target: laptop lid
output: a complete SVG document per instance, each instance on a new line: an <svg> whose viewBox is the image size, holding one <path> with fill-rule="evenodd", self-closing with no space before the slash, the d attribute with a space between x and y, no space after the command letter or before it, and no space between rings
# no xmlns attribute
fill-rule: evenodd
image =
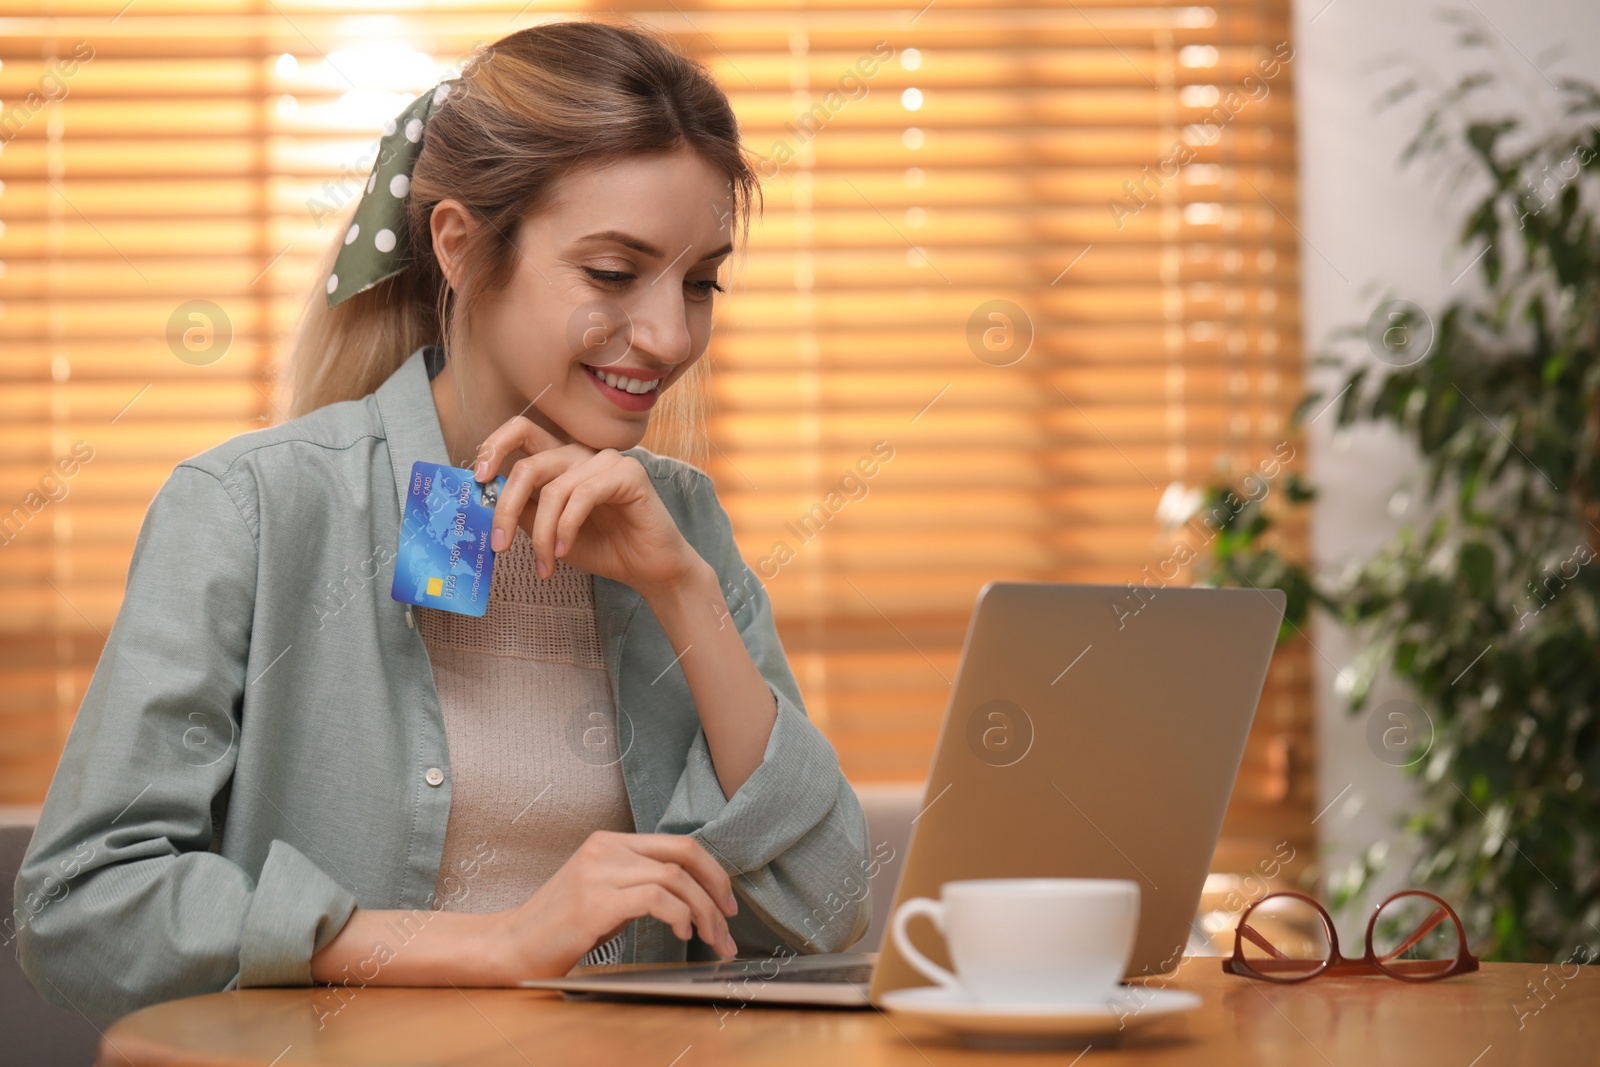
<svg viewBox="0 0 1600 1067"><path fill-rule="evenodd" d="M963 879L1019 877L1105 877L1133 879L1141 887L1139 927L1127 977L1174 969L1184 950L1278 634L1286 597L1278 590L997 582L986 583L977 597L894 904L919 896L938 898L941 883ZM885 936L868 995L873 1002L894 989L928 984ZM921 951L948 968L948 950L931 924L918 920L907 929Z"/></svg>

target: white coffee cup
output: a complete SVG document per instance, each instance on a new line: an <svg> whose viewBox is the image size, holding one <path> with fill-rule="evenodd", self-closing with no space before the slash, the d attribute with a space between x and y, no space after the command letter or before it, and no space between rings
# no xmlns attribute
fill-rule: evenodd
<svg viewBox="0 0 1600 1067"><path fill-rule="evenodd" d="M1135 882L1115 879L1017 878L953 881L942 884L939 901L920 896L906 901L895 913L891 927L896 947L913 967L938 984L968 995L983 1004L1033 1005L1068 1005L1100 1002L1116 991L1131 956L1138 924L1139 886ZM907 922L919 914L929 916L946 939L955 974L931 961L911 944L906 932Z"/></svg>

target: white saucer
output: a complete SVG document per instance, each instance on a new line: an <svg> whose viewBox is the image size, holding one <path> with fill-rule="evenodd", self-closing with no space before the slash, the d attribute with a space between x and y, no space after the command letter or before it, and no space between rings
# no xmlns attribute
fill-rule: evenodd
<svg viewBox="0 0 1600 1067"><path fill-rule="evenodd" d="M1125 985L1101 1000L1073 1005L1026 1006L981 1004L965 992L934 985L903 989L885 993L880 1001L886 1010L957 1034L964 1043L978 1047L1049 1047L1081 1044L1107 1039L1199 1007L1203 998L1188 991Z"/></svg>

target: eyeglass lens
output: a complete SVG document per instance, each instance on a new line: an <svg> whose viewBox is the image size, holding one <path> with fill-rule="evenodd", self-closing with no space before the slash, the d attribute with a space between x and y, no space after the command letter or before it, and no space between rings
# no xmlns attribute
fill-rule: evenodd
<svg viewBox="0 0 1600 1067"><path fill-rule="evenodd" d="M1325 920L1316 906L1297 897L1275 896L1265 898L1252 909L1241 928L1242 953L1250 968L1264 976L1287 980L1307 975L1321 968L1331 953L1331 940Z"/></svg>
<svg viewBox="0 0 1600 1067"><path fill-rule="evenodd" d="M1416 892L1405 892L1384 903L1372 924L1372 949L1379 966L1390 973L1413 978L1434 977L1450 969L1463 950L1464 934L1450 913L1430 897Z"/></svg>

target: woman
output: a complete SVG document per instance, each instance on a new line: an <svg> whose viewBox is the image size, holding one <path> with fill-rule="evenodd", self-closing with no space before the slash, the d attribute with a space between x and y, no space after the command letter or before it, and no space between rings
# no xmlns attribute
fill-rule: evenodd
<svg viewBox="0 0 1600 1067"><path fill-rule="evenodd" d="M829 744L806 718L762 588L742 560L707 475L638 445L676 388L690 391L709 336L718 271L745 230L755 185L727 100L699 67L645 33L601 23L570 21L517 32L484 51L391 123L353 218L330 249L290 366L295 418L183 461L153 500L136 544L124 602L73 727L17 882L21 963L46 998L93 1016L114 1016L155 1001L220 989L293 984L496 985L565 973L577 962L670 961L739 954L839 951L863 935L869 915L865 818ZM478 483L507 476L493 513L495 563L482 618L401 603L393 572L414 461L470 466Z"/></svg>

